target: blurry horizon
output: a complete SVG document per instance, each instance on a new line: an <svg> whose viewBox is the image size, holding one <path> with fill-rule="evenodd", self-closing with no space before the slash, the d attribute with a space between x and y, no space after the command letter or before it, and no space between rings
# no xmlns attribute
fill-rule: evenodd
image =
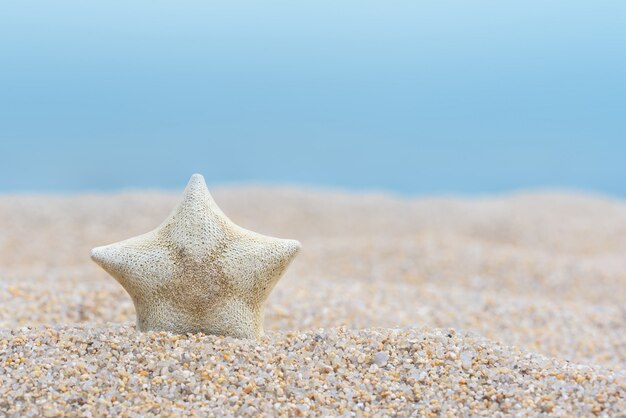
<svg viewBox="0 0 626 418"><path fill-rule="evenodd" d="M387 191L405 195L444 194L487 194L538 189L580 190L626 198L626 2L612 1L436 2L280 2L212 4L198 1L74 2L6 2L0 17L0 193L108 191L122 189L181 189L193 172L202 173L210 185L241 183L300 185L339 189Z"/></svg>

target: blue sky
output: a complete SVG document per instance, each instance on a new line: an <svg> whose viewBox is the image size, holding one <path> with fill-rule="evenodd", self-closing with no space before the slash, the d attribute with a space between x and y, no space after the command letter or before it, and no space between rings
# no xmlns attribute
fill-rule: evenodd
<svg viewBox="0 0 626 418"><path fill-rule="evenodd" d="M574 188L626 197L626 1L445 1L437 2L397 1L227 2L138 0L133 2L15 1L3 2L0 23L0 192L109 190L123 188L181 188L192 172L201 172L211 184L246 182L313 185L358 189L381 189L406 194L481 194L533 188Z"/></svg>

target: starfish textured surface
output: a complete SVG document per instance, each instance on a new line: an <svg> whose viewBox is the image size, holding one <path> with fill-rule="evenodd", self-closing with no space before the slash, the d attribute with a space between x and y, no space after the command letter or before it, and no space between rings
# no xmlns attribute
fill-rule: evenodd
<svg viewBox="0 0 626 418"><path fill-rule="evenodd" d="M209 192L203 177L197 173L191 177L178 206L160 226L149 233L110 245L94 248L91 254L92 259L117 280L131 296L136 309L138 330L160 330L183 334L199 332L243 338L257 338L263 335L264 304L272 289L301 247L298 241L274 238L251 232L234 224L218 207Z"/></svg>

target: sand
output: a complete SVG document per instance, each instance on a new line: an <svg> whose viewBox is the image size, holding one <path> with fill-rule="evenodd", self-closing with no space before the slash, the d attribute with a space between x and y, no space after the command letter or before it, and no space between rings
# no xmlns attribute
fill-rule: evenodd
<svg viewBox="0 0 626 418"><path fill-rule="evenodd" d="M444 198L401 199L385 195L254 187L214 189L214 197L228 216L242 226L265 234L301 240L304 248L268 301L265 323L267 335L258 342L211 336L136 332L133 304L121 286L89 260L89 249L154 229L174 206L178 193L134 192L106 195L0 197L0 416L40 416L126 414L130 416L171 415L414 415L434 416L585 415L626 416L626 203L602 197L549 192L474 199Z"/></svg>

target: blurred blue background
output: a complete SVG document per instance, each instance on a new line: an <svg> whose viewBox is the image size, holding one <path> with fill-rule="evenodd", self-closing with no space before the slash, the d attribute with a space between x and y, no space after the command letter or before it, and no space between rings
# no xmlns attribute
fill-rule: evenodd
<svg viewBox="0 0 626 418"><path fill-rule="evenodd" d="M574 188L626 197L626 1L618 1L332 1L293 2L119 1L3 1L0 14L0 192L108 190L122 188L182 188L192 172L202 172L210 184L240 182L298 184L358 189L382 189L404 194L448 193L475 194L534 188Z"/></svg>

